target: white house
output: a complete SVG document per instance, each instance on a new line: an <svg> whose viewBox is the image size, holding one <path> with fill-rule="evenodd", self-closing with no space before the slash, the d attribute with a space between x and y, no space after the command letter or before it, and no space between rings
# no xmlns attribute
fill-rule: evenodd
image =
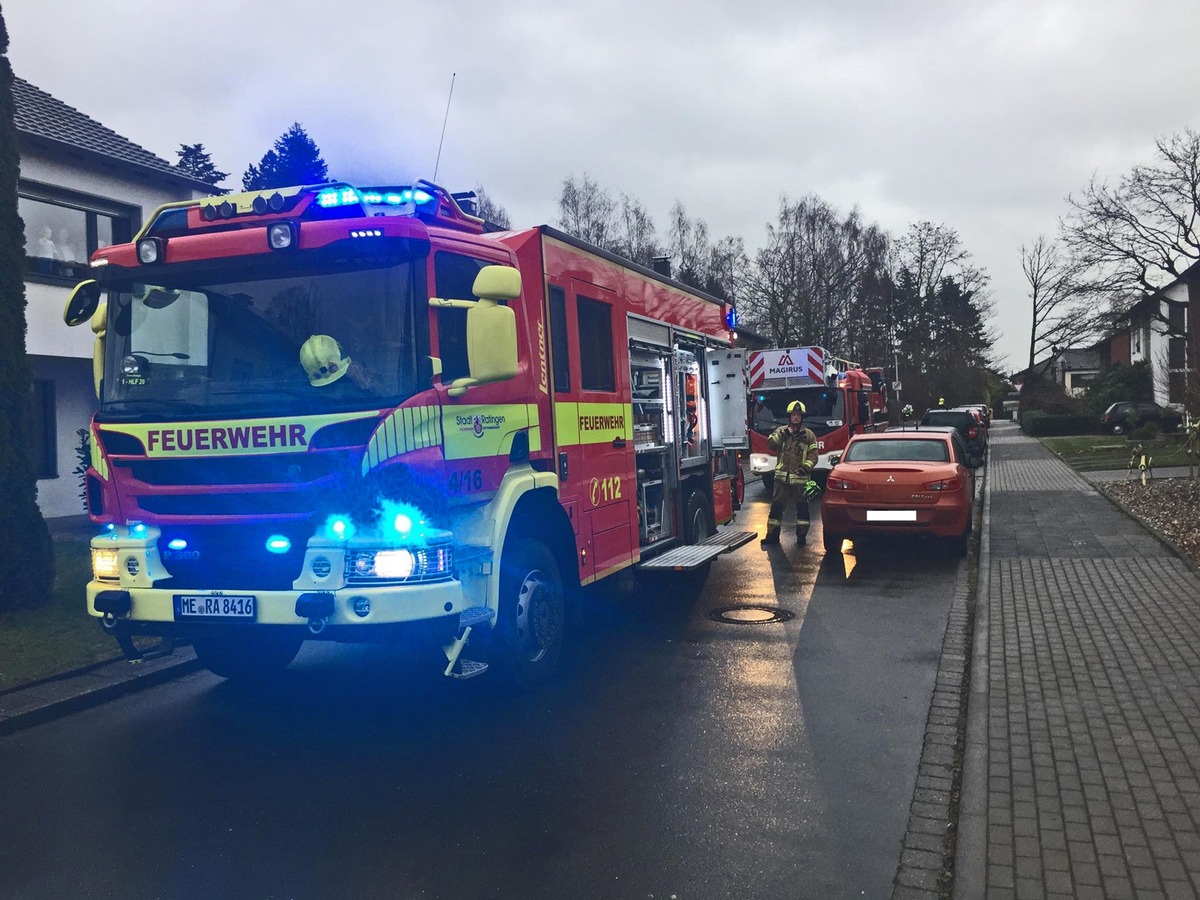
<svg viewBox="0 0 1200 900"><path fill-rule="evenodd" d="M35 460L38 470L38 503L46 518L83 515L80 479L73 472L77 464L78 430L85 427L96 406L91 364L93 335L88 327L69 329L62 322L62 311L71 288L86 275L89 255L99 247L131 239L154 208L164 203L210 195L218 191L20 78L15 79L13 91L20 157L18 203L26 234L27 349L34 377L32 401Z"/></svg>

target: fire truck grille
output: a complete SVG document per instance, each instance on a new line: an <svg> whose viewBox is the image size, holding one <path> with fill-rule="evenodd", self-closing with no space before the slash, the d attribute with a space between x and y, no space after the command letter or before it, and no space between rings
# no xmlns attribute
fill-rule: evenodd
<svg viewBox="0 0 1200 900"><path fill-rule="evenodd" d="M299 524L252 526L164 526L157 545L160 558L171 577L154 583L156 588L183 589L289 590L302 571L311 524L304 522ZM284 553L267 551L268 538L280 535L287 537L291 547Z"/></svg>
<svg viewBox="0 0 1200 900"><path fill-rule="evenodd" d="M175 486L217 485L221 486L283 484L310 485L346 469L352 461L346 452L319 452L219 458L115 461L115 466L128 466L132 477L143 484L162 487Z"/></svg>
<svg viewBox="0 0 1200 900"><path fill-rule="evenodd" d="M312 500L307 494L294 492L265 492L246 494L143 495L137 499L139 507L148 512L166 516L261 516L265 515L282 516L306 515L312 512Z"/></svg>

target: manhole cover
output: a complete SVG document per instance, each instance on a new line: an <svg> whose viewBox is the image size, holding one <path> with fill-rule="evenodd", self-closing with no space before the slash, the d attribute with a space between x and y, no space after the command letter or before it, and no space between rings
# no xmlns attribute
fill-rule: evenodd
<svg viewBox="0 0 1200 900"><path fill-rule="evenodd" d="M707 614L708 618L714 621L730 624L772 624L786 622L794 617L793 613L785 609L762 605L739 605L712 610Z"/></svg>

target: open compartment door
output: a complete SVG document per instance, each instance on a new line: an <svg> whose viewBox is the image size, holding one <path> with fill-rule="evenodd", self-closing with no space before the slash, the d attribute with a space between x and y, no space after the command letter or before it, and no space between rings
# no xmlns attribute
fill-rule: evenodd
<svg viewBox="0 0 1200 900"><path fill-rule="evenodd" d="M749 449L749 440L747 422L747 408L748 386L746 370L747 350L740 348L710 348L707 352L708 393L712 443L714 451L724 450Z"/></svg>

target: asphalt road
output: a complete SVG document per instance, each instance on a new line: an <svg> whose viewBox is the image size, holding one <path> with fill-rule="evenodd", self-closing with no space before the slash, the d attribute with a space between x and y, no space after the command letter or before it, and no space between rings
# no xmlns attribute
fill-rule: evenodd
<svg viewBox="0 0 1200 900"><path fill-rule="evenodd" d="M728 898L887 897L897 866L958 560L919 541L892 548L870 547L823 564L818 525L801 551L789 539L768 554L753 543L717 561L701 594L657 586L596 592L587 599L589 629L576 643L561 681L536 695L508 696L486 677L462 684L419 671L390 649L309 644L279 683L247 690L199 673L0 740L0 897L325 898ZM707 617L715 608L746 604L779 606L795 616L782 624L726 624ZM761 488L754 486L741 526L762 529L766 510Z"/></svg>

